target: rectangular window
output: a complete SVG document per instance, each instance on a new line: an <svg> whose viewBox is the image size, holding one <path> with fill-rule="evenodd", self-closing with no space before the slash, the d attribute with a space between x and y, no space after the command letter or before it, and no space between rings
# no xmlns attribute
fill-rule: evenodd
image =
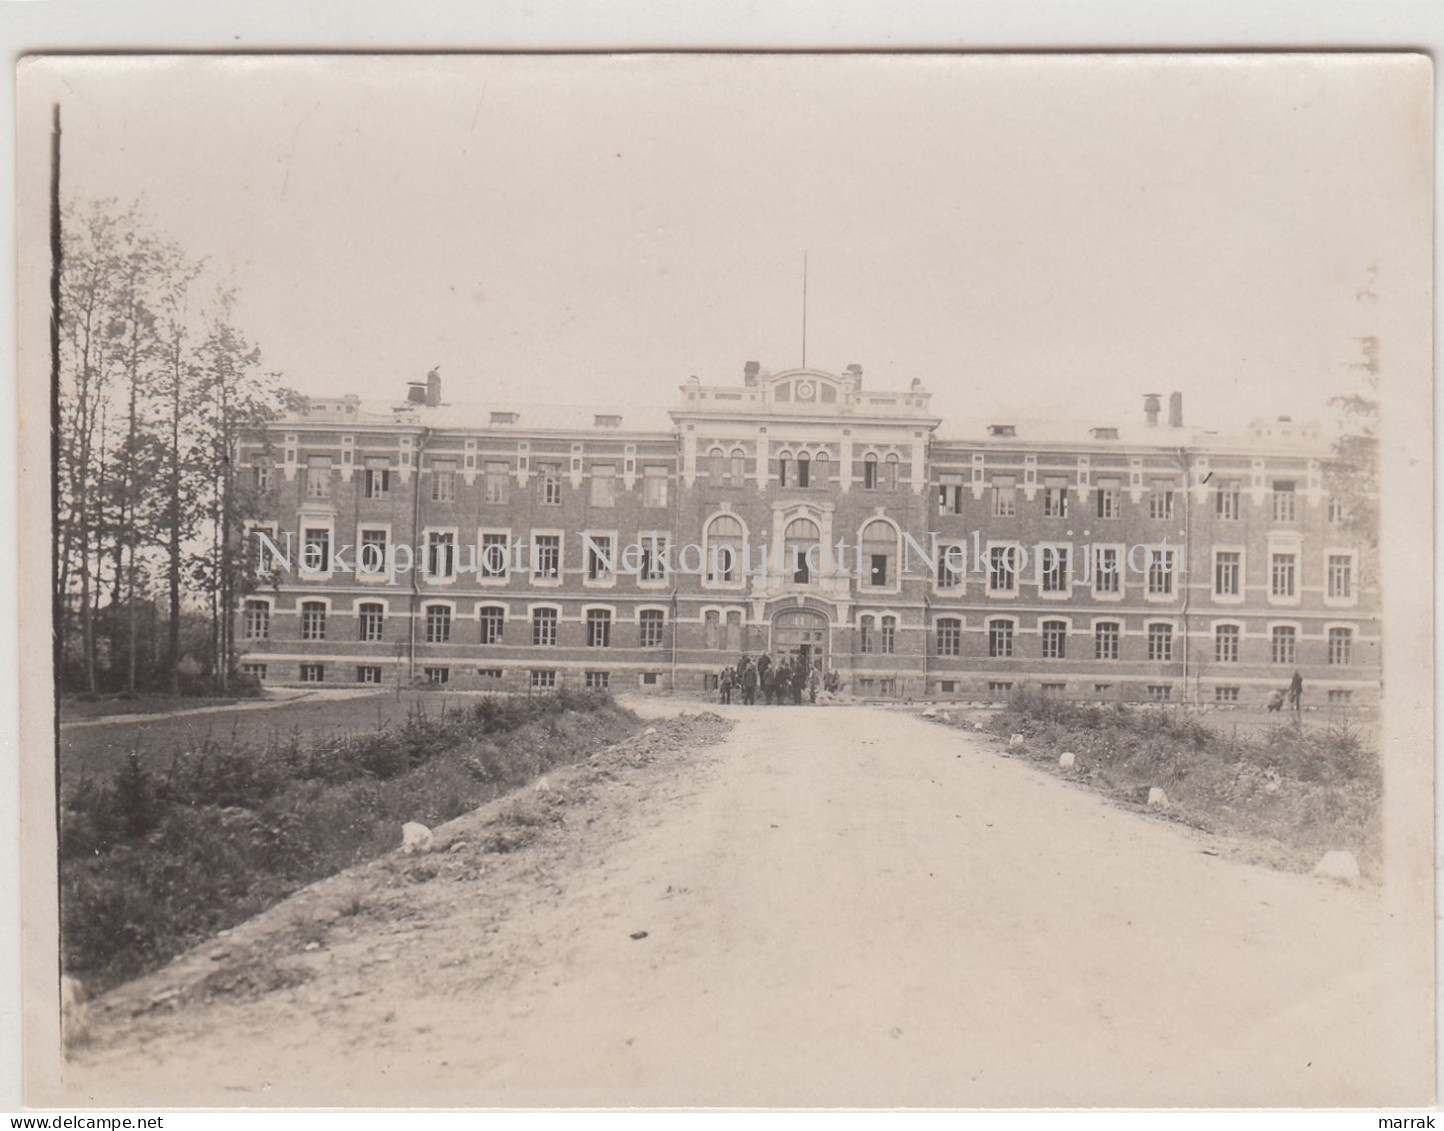
<svg viewBox="0 0 1444 1131"><path fill-rule="evenodd" d="M1011 681L988 681L988 689L991 695L1004 695L1011 692L1013 685Z"/></svg>
<svg viewBox="0 0 1444 1131"><path fill-rule="evenodd" d="M1336 496L1330 496L1327 505L1327 520L1330 525L1341 525L1345 519L1345 508L1343 499Z"/></svg>
<svg viewBox="0 0 1444 1131"><path fill-rule="evenodd" d="M962 546L940 544L937 548L937 562L936 585L939 590L952 590L962 586L966 567L966 548Z"/></svg>
<svg viewBox="0 0 1444 1131"><path fill-rule="evenodd" d="M455 575L456 565L456 536L449 532L431 531L427 537L427 571L432 579L449 579Z"/></svg>
<svg viewBox="0 0 1444 1131"><path fill-rule="evenodd" d="M358 571L364 574L377 575L385 571L387 563L388 542L386 530L365 529L361 531L361 544L357 559Z"/></svg>
<svg viewBox="0 0 1444 1131"><path fill-rule="evenodd" d="M1014 477L994 476L992 483L992 517L1012 517L1016 515L1016 489Z"/></svg>
<svg viewBox="0 0 1444 1131"><path fill-rule="evenodd" d="M431 462L432 480L432 502L450 502L455 501L456 463L455 459L436 459Z"/></svg>
<svg viewBox="0 0 1444 1131"><path fill-rule="evenodd" d="M534 540L533 551L534 557L533 580L560 580L560 568L561 540L559 535L538 535Z"/></svg>
<svg viewBox="0 0 1444 1131"><path fill-rule="evenodd" d="M1162 702L1171 700L1172 685L1147 685L1147 693L1149 698L1155 701Z"/></svg>
<svg viewBox="0 0 1444 1131"><path fill-rule="evenodd" d="M955 618L942 618L937 623L937 648L939 656L956 656L961 655L962 621Z"/></svg>
<svg viewBox="0 0 1444 1131"><path fill-rule="evenodd" d="M891 616L884 616L881 621L880 650L882 654L894 654L896 645L896 618Z"/></svg>
<svg viewBox="0 0 1444 1131"><path fill-rule="evenodd" d="M889 555L885 553L874 553L869 556L869 566L868 585L872 587L884 587L888 585L888 563Z"/></svg>
<svg viewBox="0 0 1444 1131"><path fill-rule="evenodd" d="M798 488L806 488L810 486L810 472L811 462L805 453L800 455L796 462L797 484Z"/></svg>
<svg viewBox="0 0 1444 1131"><path fill-rule="evenodd" d="M650 534L640 538L641 550L639 573L639 582L664 582L666 578L666 561L667 539L665 534Z"/></svg>
<svg viewBox="0 0 1444 1131"><path fill-rule="evenodd" d="M938 692L941 694L956 694L958 687L957 681L945 681L938 682Z"/></svg>
<svg viewBox="0 0 1444 1131"><path fill-rule="evenodd" d="M1068 631L1068 626L1066 622L1049 620L1043 622L1041 627L1042 657L1046 659L1066 659L1066 646Z"/></svg>
<svg viewBox="0 0 1444 1131"><path fill-rule="evenodd" d="M1278 598L1293 598L1296 594L1296 555L1292 553L1274 553L1271 557L1270 586L1271 596Z"/></svg>
<svg viewBox="0 0 1444 1131"><path fill-rule="evenodd" d="M1171 625L1165 624L1150 624L1147 629L1148 653L1148 660L1155 662L1170 662L1173 657L1173 629Z"/></svg>
<svg viewBox="0 0 1444 1131"><path fill-rule="evenodd" d="M1176 551L1168 549L1150 549L1148 555L1147 593L1151 596L1172 596L1174 589L1174 577Z"/></svg>
<svg viewBox="0 0 1444 1131"><path fill-rule="evenodd" d="M243 638L247 640L267 640L270 634L270 603L265 601L249 600L245 602L243 617Z"/></svg>
<svg viewBox="0 0 1444 1131"><path fill-rule="evenodd" d="M301 609L301 638L305 641L317 641L326 639L327 608L323 602L303 602Z"/></svg>
<svg viewBox="0 0 1444 1131"><path fill-rule="evenodd" d="M324 664L318 663L301 663L299 671L300 681L307 683L317 683L324 682Z"/></svg>
<svg viewBox="0 0 1444 1131"><path fill-rule="evenodd" d="M660 682L660 673L654 671L652 672L644 672L640 674L640 684L643 686L657 686Z"/></svg>
<svg viewBox="0 0 1444 1131"><path fill-rule="evenodd" d="M876 490L879 485L878 464L875 457L866 457L863 464L863 489L868 490Z"/></svg>
<svg viewBox="0 0 1444 1131"><path fill-rule="evenodd" d="M555 646L558 641L558 629L559 615L556 609L537 609L533 611L532 624L533 645L542 646Z"/></svg>
<svg viewBox="0 0 1444 1131"><path fill-rule="evenodd" d="M534 690L550 690L556 688L556 670L537 670L530 670L530 687Z"/></svg>
<svg viewBox="0 0 1444 1131"><path fill-rule="evenodd" d="M613 541L611 535L590 535L586 551L586 560L587 580L593 582L606 582L614 580L613 568L614 564Z"/></svg>
<svg viewBox="0 0 1444 1131"><path fill-rule="evenodd" d="M1119 623L1105 622L1095 625L1095 660L1118 660L1120 655L1120 643L1121 629Z"/></svg>
<svg viewBox="0 0 1444 1131"><path fill-rule="evenodd" d="M1214 689L1214 700L1218 703L1235 703L1239 701L1239 693L1240 689L1236 686L1216 686Z"/></svg>
<svg viewBox="0 0 1444 1131"><path fill-rule="evenodd" d="M659 648L664 645L665 623L665 613L660 610L643 610L639 615L639 646L643 648Z"/></svg>
<svg viewBox="0 0 1444 1131"><path fill-rule="evenodd" d="M1235 480L1220 480L1215 489L1215 516L1217 520L1232 521L1240 518L1240 483Z"/></svg>
<svg viewBox="0 0 1444 1131"><path fill-rule="evenodd" d="M1352 555L1329 555L1327 566L1328 586L1327 591L1329 598L1343 600L1353 599L1352 585L1353 559Z"/></svg>
<svg viewBox="0 0 1444 1131"><path fill-rule="evenodd" d="M306 494L308 498L329 498L331 493L331 456L308 456L307 461L306 484Z"/></svg>
<svg viewBox="0 0 1444 1131"><path fill-rule="evenodd" d="M990 658L1011 658L1014 654L1014 622L1001 620L991 620L988 625L989 653Z"/></svg>
<svg viewBox="0 0 1444 1131"><path fill-rule="evenodd" d="M270 490L272 485L272 468L268 465L258 465L252 468L253 476L253 483L257 491L266 492Z"/></svg>
<svg viewBox="0 0 1444 1131"><path fill-rule="evenodd" d="M590 472L590 505L594 507L614 507L616 500L616 466L609 464L592 465Z"/></svg>
<svg viewBox="0 0 1444 1131"><path fill-rule="evenodd" d="M609 647L611 642L612 617L609 610L587 610L586 619L587 638L586 642L588 647L601 648Z"/></svg>
<svg viewBox="0 0 1444 1131"><path fill-rule="evenodd" d="M668 496L668 468L664 465L643 465L643 507L660 508L667 506Z"/></svg>
<svg viewBox="0 0 1444 1131"><path fill-rule="evenodd" d="M1156 520L1171 520L1174 512L1174 486L1172 482L1167 480L1155 480L1151 485L1151 489L1149 497L1149 518Z"/></svg>
<svg viewBox="0 0 1444 1131"><path fill-rule="evenodd" d="M508 500L510 473L509 463L505 461L486 461L484 465L484 502L491 504L505 504Z"/></svg>
<svg viewBox="0 0 1444 1131"><path fill-rule="evenodd" d="M1215 627L1214 634L1214 645L1215 661L1219 663L1239 663L1241 631L1239 627L1234 625L1220 625Z"/></svg>
<svg viewBox="0 0 1444 1131"><path fill-rule="evenodd" d="M1276 664L1293 664L1297 662L1296 631L1292 626L1277 626L1272 629L1271 640L1271 661Z"/></svg>
<svg viewBox="0 0 1444 1131"><path fill-rule="evenodd" d="M1060 696L1066 693L1066 682L1045 682L1041 684L1041 692L1046 695L1056 695Z"/></svg>
<svg viewBox="0 0 1444 1131"><path fill-rule="evenodd" d="M435 685L443 685L449 683L450 673L450 668L442 666L426 667L423 670L426 682Z"/></svg>
<svg viewBox="0 0 1444 1131"><path fill-rule="evenodd" d="M477 676L483 679L494 680L500 680L503 676L503 669L495 667L485 667L477 669Z"/></svg>
<svg viewBox="0 0 1444 1131"><path fill-rule="evenodd" d="M963 499L964 487L962 474L947 473L939 475L938 511L940 515L963 513Z"/></svg>
<svg viewBox="0 0 1444 1131"><path fill-rule="evenodd" d="M875 618L869 614L859 618L859 652L863 654L871 654L875 649Z"/></svg>
<svg viewBox="0 0 1444 1131"><path fill-rule="evenodd" d="M1295 482L1276 480L1273 484L1271 499L1272 503L1272 517L1274 522L1292 523L1296 520L1297 512Z"/></svg>
<svg viewBox="0 0 1444 1131"><path fill-rule="evenodd" d="M1094 593L1118 594L1121 590L1122 571L1120 550L1116 547L1094 547Z"/></svg>
<svg viewBox="0 0 1444 1131"><path fill-rule="evenodd" d="M1216 551L1214 561L1214 596L1219 597L1237 597L1242 595L1241 553L1236 551Z"/></svg>
<svg viewBox="0 0 1444 1131"><path fill-rule="evenodd" d="M481 556L478 565L479 577L484 579L499 580L505 579L508 574L509 559L507 534L499 533L482 533L480 552Z"/></svg>
<svg viewBox="0 0 1444 1131"><path fill-rule="evenodd" d="M356 682L363 684L382 684L382 667L374 665L363 665L357 667Z"/></svg>
<svg viewBox="0 0 1444 1131"><path fill-rule="evenodd" d="M729 477L732 485L741 487L745 478L746 455L741 449L734 449L729 459Z"/></svg>
<svg viewBox="0 0 1444 1131"><path fill-rule="evenodd" d="M244 663L239 666L242 674L261 681L267 680L267 665L263 663Z"/></svg>
<svg viewBox="0 0 1444 1131"><path fill-rule="evenodd" d="M451 635L451 624L452 612L449 606L432 604L426 607L425 616L425 639L428 644L449 643Z"/></svg>
<svg viewBox="0 0 1444 1131"><path fill-rule="evenodd" d="M1100 519L1115 519L1119 517L1121 512L1121 485L1117 479L1100 479L1096 488L1096 516Z"/></svg>
<svg viewBox="0 0 1444 1131"><path fill-rule="evenodd" d="M541 505L558 506L562 503L562 464L555 462L544 462L537 465L540 499Z"/></svg>
<svg viewBox="0 0 1444 1131"><path fill-rule="evenodd" d="M607 690L609 686L609 679L610 673L605 671L585 671L584 676L584 687L589 690Z"/></svg>
<svg viewBox="0 0 1444 1131"><path fill-rule="evenodd" d="M1045 517L1066 518L1068 513L1068 488L1067 481L1051 477L1046 482L1043 494L1043 512Z"/></svg>
<svg viewBox="0 0 1444 1131"><path fill-rule="evenodd" d="M389 497L390 481L389 460L385 457L365 457L364 496L368 499L385 499Z"/></svg>
<svg viewBox="0 0 1444 1131"><path fill-rule="evenodd" d="M1346 706L1350 704L1352 699L1352 691L1347 689L1329 689L1327 692L1327 701L1330 706Z"/></svg>
<svg viewBox="0 0 1444 1131"><path fill-rule="evenodd" d="M1016 591L1016 566L1017 556L1014 546L996 546L989 549L989 591L997 593L1010 593Z"/></svg>
<svg viewBox="0 0 1444 1131"><path fill-rule="evenodd" d="M1346 627L1337 627L1328 629L1328 664L1333 665L1348 665L1352 663L1353 630Z"/></svg>
<svg viewBox="0 0 1444 1131"><path fill-rule="evenodd" d="M504 640L505 608L498 606L485 606L478 611L479 627L479 642L483 645L500 645Z"/></svg>
<svg viewBox="0 0 1444 1131"><path fill-rule="evenodd" d="M317 573L329 573L331 566L331 534L329 528L308 528L303 531L303 541L302 564L307 571Z"/></svg>
<svg viewBox="0 0 1444 1131"><path fill-rule="evenodd" d="M378 642L384 640L384 631L385 613L384 606L378 603L364 603L357 607L358 639L364 642Z"/></svg>
<svg viewBox="0 0 1444 1131"><path fill-rule="evenodd" d="M1039 550L1039 561L1041 572L1041 591L1047 593L1065 593L1069 591L1071 573L1070 552L1068 547L1041 546Z"/></svg>

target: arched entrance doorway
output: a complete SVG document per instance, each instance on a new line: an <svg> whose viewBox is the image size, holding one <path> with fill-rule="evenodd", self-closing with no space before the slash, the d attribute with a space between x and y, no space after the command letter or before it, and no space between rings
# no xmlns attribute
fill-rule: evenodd
<svg viewBox="0 0 1444 1131"><path fill-rule="evenodd" d="M827 670L827 663L830 623L826 615L816 610L805 608L793 608L780 611L773 617L771 653L789 656L802 654L811 665Z"/></svg>

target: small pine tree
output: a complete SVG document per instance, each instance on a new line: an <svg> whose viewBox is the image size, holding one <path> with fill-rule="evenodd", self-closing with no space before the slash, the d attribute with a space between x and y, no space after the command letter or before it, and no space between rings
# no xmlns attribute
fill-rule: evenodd
<svg viewBox="0 0 1444 1131"><path fill-rule="evenodd" d="M126 765L116 776L115 789L116 804L121 825L127 838L138 839L149 833L157 825L159 808L152 781L141 765L138 753L133 750L128 757Z"/></svg>

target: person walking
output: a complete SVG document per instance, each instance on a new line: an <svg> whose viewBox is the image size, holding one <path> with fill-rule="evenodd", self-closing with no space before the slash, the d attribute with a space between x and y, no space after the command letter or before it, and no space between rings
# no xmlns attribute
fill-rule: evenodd
<svg viewBox="0 0 1444 1131"><path fill-rule="evenodd" d="M723 669L719 678L719 699L721 704L730 706L733 683L733 669L729 667Z"/></svg>
<svg viewBox="0 0 1444 1131"><path fill-rule="evenodd" d="M750 660L744 658L741 674L741 683L744 705L753 706L756 700L758 686L758 675L757 670Z"/></svg>
<svg viewBox="0 0 1444 1131"><path fill-rule="evenodd" d="M1292 677L1288 695L1291 708L1296 715L1301 715L1301 702L1303 686L1302 677L1296 669Z"/></svg>

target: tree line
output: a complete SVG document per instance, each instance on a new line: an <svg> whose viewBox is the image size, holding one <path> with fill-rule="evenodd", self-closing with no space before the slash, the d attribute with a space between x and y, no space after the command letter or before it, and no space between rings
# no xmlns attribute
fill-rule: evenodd
<svg viewBox="0 0 1444 1131"><path fill-rule="evenodd" d="M213 280L207 266L157 229L141 202L67 200L61 207L58 373L52 562L59 686L70 691L227 691L235 685L233 627L238 599L255 583L242 539L246 519L258 512L262 487L235 466L239 439L295 400L236 323L237 291Z"/></svg>

